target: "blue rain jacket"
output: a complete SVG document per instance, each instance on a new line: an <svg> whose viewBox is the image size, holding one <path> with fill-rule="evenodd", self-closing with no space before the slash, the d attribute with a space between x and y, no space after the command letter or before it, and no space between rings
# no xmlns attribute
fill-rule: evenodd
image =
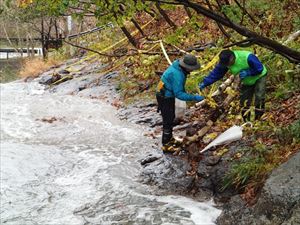
<svg viewBox="0 0 300 225"><path fill-rule="evenodd" d="M203 83L205 87L208 86L224 77L225 74L227 73L228 69L227 67L220 65L222 64L217 64L215 68L211 71L209 75L204 78ZM246 70L249 76L254 76L261 73L263 71L264 67L257 57L253 54L249 54L248 58L247 60L249 65L249 69L247 70Z"/></svg>
<svg viewBox="0 0 300 225"><path fill-rule="evenodd" d="M168 68L163 74L161 78L162 82L164 83L165 97L175 97L181 100L186 101L196 101L196 95L193 95L186 93L185 89L186 77L185 71L181 68L179 64L179 60L176 60Z"/></svg>

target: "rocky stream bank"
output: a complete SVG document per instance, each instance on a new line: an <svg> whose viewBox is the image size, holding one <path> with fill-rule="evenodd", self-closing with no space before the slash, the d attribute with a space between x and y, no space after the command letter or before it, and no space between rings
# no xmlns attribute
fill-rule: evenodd
<svg viewBox="0 0 300 225"><path fill-rule="evenodd" d="M116 90L117 86L114 78L118 77L118 72L111 72L103 74L100 70L105 70L103 65L96 61L92 62L77 59L75 60L70 60L64 64L41 75L38 79L40 83L45 85L51 92L55 93L76 95L105 101L119 108L118 113L119 118L148 127L148 132L144 135L154 139L158 148L152 153L140 160L141 167L140 182L150 185L154 185L173 193L192 196L200 201L214 198L217 203L223 211L217 222L219 225L232 224L270 224L279 225L300 224L300 153L296 154L288 161L280 166L271 173L264 185L256 203L250 206L245 203L238 191L232 188L223 189L223 179L232 164L232 158L244 148L247 147L247 138L227 146L227 151L216 155L214 149L208 151L201 155L196 154L200 159L197 165L191 165L190 161L193 155L185 153L176 156L172 155L165 155L161 153L159 145L160 141L161 117L156 111L156 103L151 101L141 101L125 106L122 102ZM184 131L185 123L181 122L174 129L179 136ZM195 152L199 152L198 146L194 145ZM196 171L191 171L191 167L196 168Z"/></svg>

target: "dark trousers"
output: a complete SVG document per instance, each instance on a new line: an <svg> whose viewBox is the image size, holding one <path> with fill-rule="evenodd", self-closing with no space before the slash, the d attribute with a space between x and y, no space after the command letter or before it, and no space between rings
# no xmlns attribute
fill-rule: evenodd
<svg viewBox="0 0 300 225"><path fill-rule="evenodd" d="M255 119L258 119L264 114L265 110L265 103L266 83L266 76L263 77L257 80L255 84L250 86L242 85L241 89L240 100L240 104L242 109L242 113L244 120L249 120L250 118L250 114L249 110L252 102L253 96L255 97L254 103L255 107Z"/></svg>
<svg viewBox="0 0 300 225"><path fill-rule="evenodd" d="M175 98L166 98L159 94L156 95L156 96L158 104L158 110L161 111L162 118L163 122L162 143L164 145L166 144L172 139L173 135L172 136L173 129L173 125L175 117Z"/></svg>

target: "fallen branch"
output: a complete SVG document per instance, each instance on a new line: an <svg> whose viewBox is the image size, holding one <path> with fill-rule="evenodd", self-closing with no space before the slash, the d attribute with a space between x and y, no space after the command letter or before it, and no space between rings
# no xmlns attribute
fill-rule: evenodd
<svg viewBox="0 0 300 225"><path fill-rule="evenodd" d="M268 38L257 33L245 27L235 23L227 18L207 8L199 3L195 1L177 0L172 1L152 0L146 0L153 2L159 2L167 4L176 5L181 5L185 7L188 7L195 10L197 14L201 14L225 26L234 30L240 34L248 38L253 38L252 42L261 46L277 53L287 58L291 62L297 64L300 62L300 52L296 50L283 45L276 41Z"/></svg>
<svg viewBox="0 0 300 225"><path fill-rule="evenodd" d="M92 52L97 54L101 56L110 57L117 57L117 55L113 55L102 53L98 51L85 47L74 44L65 40L62 41L65 42L65 43L77 48L84 49L84 50Z"/></svg>
<svg viewBox="0 0 300 225"><path fill-rule="evenodd" d="M232 75L222 83L218 88L219 89L215 91L211 96L211 97L215 97L223 93L223 92L227 87L231 85L234 80L234 76ZM195 104L195 107L191 108L191 109L195 110L203 106L208 102L205 99L203 100L202 101Z"/></svg>
<svg viewBox="0 0 300 225"><path fill-rule="evenodd" d="M173 131L177 131L185 129L192 125L194 123L184 123L186 124L175 126L173 129Z"/></svg>
<svg viewBox="0 0 300 225"><path fill-rule="evenodd" d="M296 40L300 35L300 30L297 31L293 33L294 34L289 35L287 39L283 44L285 45L292 41Z"/></svg>
<svg viewBox="0 0 300 225"><path fill-rule="evenodd" d="M187 136L184 138L185 142L184 140L184 145L189 145L193 142L195 142L205 135L210 129L212 127L213 123L213 121L209 120L204 127L200 129L197 133L192 136Z"/></svg>
<svg viewBox="0 0 300 225"><path fill-rule="evenodd" d="M239 76L235 76L233 82L231 81L232 77L228 78L229 80L226 82L232 84L232 86L233 94L228 94L227 96L221 105L214 110L213 111L208 118L208 122L207 122L206 126L203 127L192 136L186 136L184 139L184 145L187 146L191 144L192 143L197 141L207 133L213 125L213 124L221 115L225 113L230 105L230 104L234 99L236 96L237 91L239 87L240 81L240 80ZM223 87L226 86L225 83ZM225 87L228 88L229 86Z"/></svg>

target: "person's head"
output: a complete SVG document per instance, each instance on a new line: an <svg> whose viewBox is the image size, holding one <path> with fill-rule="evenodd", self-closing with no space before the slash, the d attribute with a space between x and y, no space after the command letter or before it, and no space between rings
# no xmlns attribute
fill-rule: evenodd
<svg viewBox="0 0 300 225"><path fill-rule="evenodd" d="M223 50L219 55L219 63L222 65L227 67L233 65L235 61L235 56L233 52L234 51L228 50Z"/></svg>
<svg viewBox="0 0 300 225"><path fill-rule="evenodd" d="M184 58L179 59L179 64L185 71L189 73L190 72L191 72L200 68L200 65L197 59L194 55L188 54L183 57Z"/></svg>

